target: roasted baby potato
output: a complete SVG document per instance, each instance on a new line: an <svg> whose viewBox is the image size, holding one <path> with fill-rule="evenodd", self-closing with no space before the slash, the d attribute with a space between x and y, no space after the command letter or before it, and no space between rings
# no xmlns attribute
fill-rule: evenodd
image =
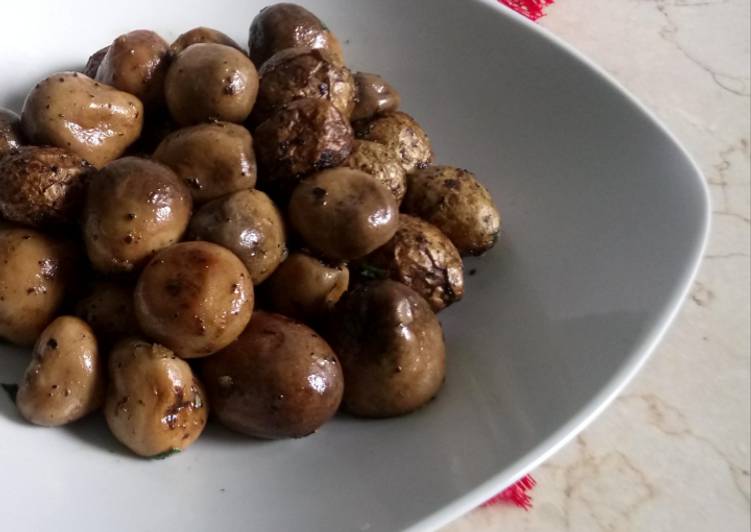
<svg viewBox="0 0 751 532"><path fill-rule="evenodd" d="M96 71L95 79L100 82L136 96L148 107L161 103L164 96L164 80L171 56L168 43L155 32L147 30L135 30L119 36L114 41L107 49Z"/></svg>
<svg viewBox="0 0 751 532"><path fill-rule="evenodd" d="M258 76L254 65L244 53L232 47L214 43L202 43L189 46L176 57L168 69L165 84L166 103L173 118L177 123L185 126L214 120L241 123L248 117L256 100L258 88Z"/></svg>
<svg viewBox="0 0 751 532"><path fill-rule="evenodd" d="M20 125L20 117L15 113L7 109L0 108L0 157L20 147L23 143L23 138Z"/></svg>
<svg viewBox="0 0 751 532"><path fill-rule="evenodd" d="M354 120L359 120L368 119L378 114L398 110L400 103L400 95L393 87L380 76L376 74L361 72L357 72L354 76L356 88L356 104L351 117Z"/></svg>
<svg viewBox="0 0 751 532"><path fill-rule="evenodd" d="M284 315L309 323L319 321L329 313L349 286L349 271L345 263L328 264L306 253L297 252L291 254L276 270L264 285L264 294L271 309Z"/></svg>
<svg viewBox="0 0 751 532"><path fill-rule="evenodd" d="M396 232L398 220L398 207L390 191L371 176L357 170L342 167L319 172L303 180L293 191L288 208L288 214L291 225L298 232L309 247L327 258L342 260L354 259L364 256L387 242Z"/></svg>
<svg viewBox="0 0 751 532"><path fill-rule="evenodd" d="M215 29L204 27L196 27L182 34L171 44L170 48L174 56L176 56L188 47L194 44L207 43L211 43L220 44L232 47L244 53L239 44L227 35Z"/></svg>
<svg viewBox="0 0 751 532"><path fill-rule="evenodd" d="M61 72L50 76L38 83L25 99L21 119L23 132L30 143L38 145L50 145L70 150L98 168L120 156L140 135L143 122L143 105L137 97L96 81L81 73L75 72Z"/></svg>
<svg viewBox="0 0 751 532"><path fill-rule="evenodd" d="M170 167L186 182L190 189L195 202L200 203L240 190L252 188L256 181L256 162L250 133L242 126L227 122L214 122L180 129L166 136L153 154L154 159Z"/></svg>
<svg viewBox="0 0 751 532"><path fill-rule="evenodd" d="M163 346L136 339L127 339L118 343L112 351L109 360L109 374L110 382L107 392L105 406L105 416L110 430L117 439L139 456L149 457L187 448L199 437L206 425L208 414L208 407L203 386L195 377L189 365Z"/></svg>
<svg viewBox="0 0 751 532"><path fill-rule="evenodd" d="M348 121L352 113L355 103L355 83L351 72L346 66L340 65L324 49L292 48L280 51L263 64L259 71L260 81L258 97L252 117L258 124L289 102L302 98L309 97L328 100Z"/></svg>
<svg viewBox="0 0 751 532"><path fill-rule="evenodd" d="M453 243L462 255L479 255L491 248L499 238L501 227L500 215L487 189L468 170L447 166L432 166L409 175L407 193L402 204L402 209L406 212L422 218L439 228Z"/></svg>
<svg viewBox="0 0 751 532"><path fill-rule="evenodd" d="M450 240L439 230L429 223L412 216L401 214L399 218L399 226L394 236L385 244L363 259L360 265L366 272L398 281L408 286L425 298L435 313L462 298L464 292L463 267L460 254Z"/></svg>
<svg viewBox="0 0 751 532"><path fill-rule="evenodd" d="M284 224L281 214L274 203L262 191L249 189L239 191L212 201L201 207L195 214L190 223L188 233L191 239L209 241L225 247L237 255L247 268L254 285L260 284L269 276L284 259L287 253Z"/></svg>
<svg viewBox="0 0 751 532"><path fill-rule="evenodd" d="M8 154L0 160L0 214L9 221L35 227L72 223L76 221L83 205L86 185L93 168L80 157L60 148L48 147L24 146Z"/></svg>
<svg viewBox="0 0 751 532"><path fill-rule="evenodd" d="M209 242L184 242L170 247L157 254L141 273L136 286L134 300L136 317L141 328L145 334L171 349L182 358L194 358L208 356L222 349L235 340L244 329L250 319L254 303L253 287L249 273L239 258L225 248Z"/></svg>
<svg viewBox="0 0 751 532"><path fill-rule="evenodd" d="M439 391L445 379L445 348L441 326L427 302L411 288L390 280L363 283L344 296L338 305L326 338L341 360L346 384L343 401L344 408L352 414L367 417L388 417L402 415L416 410L431 400Z"/></svg>
<svg viewBox="0 0 751 532"><path fill-rule="evenodd" d="M379 143L361 140L355 140L350 156L341 165L360 170L371 175L378 181L385 185L393 194L398 205L401 201L406 191L406 173L399 161L387 147Z"/></svg>
<svg viewBox="0 0 751 532"><path fill-rule="evenodd" d="M289 192L302 176L315 171L339 165L349 156L353 141L353 132L349 123L329 101L316 98L303 98L287 104L258 126L255 132L255 147L258 160L264 172L261 184L273 192Z"/></svg>
<svg viewBox="0 0 751 532"><path fill-rule="evenodd" d="M213 410L222 423L233 430L259 438L297 438L311 434L336 413L342 397L343 381L340 366L336 356L327 343L309 327L280 315L259 311L254 314L248 327L234 343L202 363L202 374Z"/></svg>
<svg viewBox="0 0 751 532"><path fill-rule="evenodd" d="M125 273L140 268L158 251L178 241L187 227L192 207L191 196L186 184L168 167L152 161L135 157L125 157L109 164L92 177L88 191L84 211L83 231L88 257L96 270L105 273Z"/></svg>
<svg viewBox="0 0 751 532"><path fill-rule="evenodd" d="M426 167L433 159L432 147L426 132L420 126L411 115L398 111L382 113L369 121L363 121L355 123L355 131L357 138L377 142L385 146L395 159L399 161L407 173Z"/></svg>
<svg viewBox="0 0 751 532"><path fill-rule="evenodd" d="M135 315L133 304L133 286L119 282L99 280L94 282L89 286L85 296L76 303L75 314L91 326L101 343L139 334L139 328Z"/></svg>
<svg viewBox="0 0 751 532"><path fill-rule="evenodd" d="M70 284L75 267L75 251L72 245L62 240L49 238L38 232L27 228L1 227L0 235L0 336L17 345L32 346L43 330L53 319L63 300L65 288Z"/></svg>
<svg viewBox="0 0 751 532"><path fill-rule="evenodd" d="M279 51L290 48L300 48L323 49L333 56L339 64L344 64L342 49L338 40L320 20L312 13L301 6L290 3L279 3L263 8L253 20L249 32L249 51L251 59L259 67Z"/></svg>
<svg viewBox="0 0 751 532"><path fill-rule="evenodd" d="M61 316L48 325L37 340L32 353L32 359L19 386L16 402L23 417L32 423L44 426L60 426L81 418L100 407L104 399L106 367L99 352L97 341L93 331L84 321L72 316Z"/></svg>

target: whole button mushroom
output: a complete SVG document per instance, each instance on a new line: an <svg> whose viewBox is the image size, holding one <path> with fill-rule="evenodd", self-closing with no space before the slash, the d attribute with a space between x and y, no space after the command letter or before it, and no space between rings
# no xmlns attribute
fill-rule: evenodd
<svg viewBox="0 0 751 532"><path fill-rule="evenodd" d="M171 349L181 358L194 358L208 356L222 349L235 340L245 328L251 317L254 300L253 285L248 271L238 257L225 248L209 242L184 242L170 247L157 254L141 273L136 286L134 298L136 317L141 328L146 335Z"/></svg>
<svg viewBox="0 0 751 532"><path fill-rule="evenodd" d="M61 316L53 321L41 334L34 347L31 361L19 386L16 402L23 417L32 423L44 426L60 426L81 418L100 407L104 397L106 368L100 355L96 338L92 330L84 321L72 316Z"/></svg>

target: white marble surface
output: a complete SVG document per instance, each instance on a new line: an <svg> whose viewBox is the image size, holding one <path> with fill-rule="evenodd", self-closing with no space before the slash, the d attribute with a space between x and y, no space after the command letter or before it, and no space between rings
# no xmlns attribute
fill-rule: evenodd
<svg viewBox="0 0 751 532"><path fill-rule="evenodd" d="M447 527L444 532L527 531L624 532L628 531L663 532L750 531L749 422L750 417L749 246L749 171L750 103L749 0L557 0L541 23L602 65L665 121L698 161L711 186L714 213L711 239L698 279L676 322L645 368L614 404L572 443L533 473L539 484L533 492L534 508L528 512L507 505L478 509Z"/></svg>

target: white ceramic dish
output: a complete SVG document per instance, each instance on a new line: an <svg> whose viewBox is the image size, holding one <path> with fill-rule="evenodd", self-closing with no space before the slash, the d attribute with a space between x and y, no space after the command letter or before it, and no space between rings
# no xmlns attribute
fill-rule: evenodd
<svg viewBox="0 0 751 532"><path fill-rule="evenodd" d="M664 332L682 301L701 255L708 227L708 197L699 171L669 133L601 71L548 34L490 0L376 1L304 1L340 35L352 66L382 73L402 91L404 108L415 115L432 136L439 161L473 168L492 190L504 214L505 234L500 245L485 257L469 262L466 299L443 314L450 356L448 383L437 401L417 414L399 419L367 422L341 417L310 438L297 441L255 442L213 426L191 450L163 461L144 461L124 453L97 418L55 431L22 424L6 397L0 397L0 522L5 530L149 531L154 530L359 530L432 529L472 508L545 458L594 418L635 373ZM4 7L4 30L0 35L0 105L19 108L28 88L52 71L75 67L117 34L138 27L154 28L169 40L194 25L214 26L244 42L249 22L265 2L254 0L129 1L127 6L93 0L13 2ZM25 355L0 347L0 382L16 380L25 364Z"/></svg>

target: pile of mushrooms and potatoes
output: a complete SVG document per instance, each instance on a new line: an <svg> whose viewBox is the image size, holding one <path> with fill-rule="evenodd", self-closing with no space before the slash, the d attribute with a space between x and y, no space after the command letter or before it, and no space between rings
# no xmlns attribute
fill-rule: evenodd
<svg viewBox="0 0 751 532"><path fill-rule="evenodd" d="M500 215L486 188L466 169L436 164L429 136L412 116L401 110L400 94L380 75L349 70L339 40L316 16L299 5L284 3L263 8L250 25L248 50L220 31L203 27L189 30L170 44L152 30L129 31L91 55L84 69L53 73L30 89L20 115L0 109L0 338L32 349L30 362L18 385L16 404L24 419L41 426L63 426L101 409L113 435L136 454L149 457L186 448L200 436L210 415L234 431L258 438L299 438L313 433L339 410L364 418L399 416L421 408L438 393L445 379L446 357L443 330L435 314L462 298L464 291L463 257L483 254L495 244L500 232Z"/></svg>

